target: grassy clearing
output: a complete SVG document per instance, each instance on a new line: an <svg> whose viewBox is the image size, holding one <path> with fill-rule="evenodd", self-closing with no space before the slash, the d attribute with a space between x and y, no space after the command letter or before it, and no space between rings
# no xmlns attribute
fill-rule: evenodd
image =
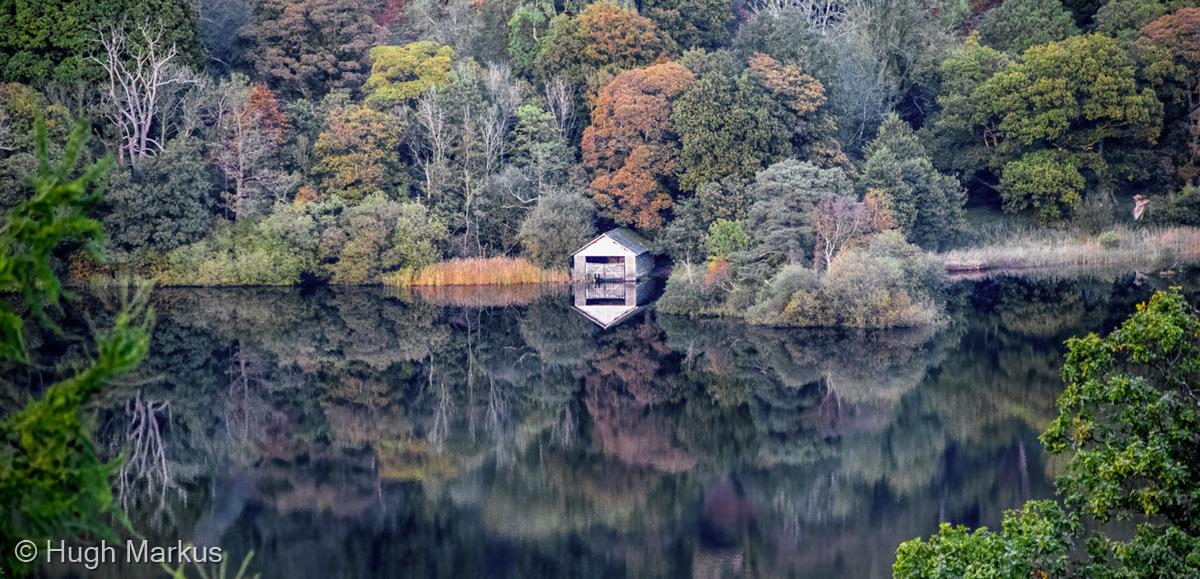
<svg viewBox="0 0 1200 579"><path fill-rule="evenodd" d="M568 277L566 270L549 270L543 269L522 258L497 257L487 258L455 259L431 265L416 272L404 271L394 273L385 277L384 284L404 287L413 286L451 286L506 285L555 283L567 283Z"/></svg>
<svg viewBox="0 0 1200 579"><path fill-rule="evenodd" d="M1123 227L1117 227L1095 236L1071 231L1028 228L1017 230L998 228L993 232L983 234L983 243L977 246L950 251L938 255L950 273L1059 267L1093 267L1120 266L1149 268L1168 266L1177 261L1194 261L1200 259L1200 229L1184 227L1144 228L1131 229Z"/></svg>

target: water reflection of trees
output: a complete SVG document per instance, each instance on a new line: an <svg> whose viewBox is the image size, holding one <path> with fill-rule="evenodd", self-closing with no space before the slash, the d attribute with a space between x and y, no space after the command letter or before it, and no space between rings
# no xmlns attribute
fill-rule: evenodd
<svg viewBox="0 0 1200 579"><path fill-rule="evenodd" d="M123 475L135 522L157 521L148 532L257 549L256 559L282 575L388 574L467 574L666 575L684 568L786 574L799 569L818 574L869 576L887 568L897 542L933 529L938 520L996 523L1001 509L1050 491L1036 434L1053 413L1061 339L1118 318L1148 291L1131 279L1114 283L996 279L970 285L955 327L947 331L862 334L784 331L719 321L656 316L651 309L602 334L555 295L523 307L448 308L372 290L162 291L154 350L137 382L108 393L99 422L104 441L132 456ZM164 467L182 500L150 501L165 488ZM497 570L492 549L509 552Z"/></svg>

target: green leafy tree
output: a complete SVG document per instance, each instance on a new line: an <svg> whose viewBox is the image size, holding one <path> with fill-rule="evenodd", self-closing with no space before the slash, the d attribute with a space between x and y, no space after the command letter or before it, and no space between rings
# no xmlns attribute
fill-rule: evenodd
<svg viewBox="0 0 1200 579"><path fill-rule="evenodd" d="M512 135L511 161L516 167L528 170L539 191L555 185L561 185L566 182L569 169L574 159L574 151L567 143L552 114L536 104L524 104L516 110L516 123Z"/></svg>
<svg viewBox="0 0 1200 579"><path fill-rule="evenodd" d="M553 4L545 2L523 3L514 10L507 24L509 33L507 48L509 60L515 72L527 76L532 74L542 41L549 29L549 23L555 14Z"/></svg>
<svg viewBox="0 0 1200 579"><path fill-rule="evenodd" d="M983 136L992 143L999 160L1033 149L1048 147L1079 154L1101 150L1113 154L1123 146L1152 144L1160 132L1162 107L1152 91L1138 88L1133 63L1113 39L1093 34L1033 47L1025 52L1020 60L994 75L976 89L974 96L984 105L987 118L979 125L989 126L993 120L996 128Z"/></svg>
<svg viewBox="0 0 1200 579"><path fill-rule="evenodd" d="M49 138L48 152L53 159L61 153L55 143L63 142L70 127L68 111L63 106L51 105L41 93L31 87L17 83L2 83L0 87L0 214L28 197L27 178L37 170L37 161L35 141L35 127L38 119L44 120Z"/></svg>
<svg viewBox="0 0 1200 579"><path fill-rule="evenodd" d="M984 527L971 532L962 525L952 526L943 522L938 532L926 542L917 539L903 543L897 551L897 560L893 568L893 576L899 579L957 579L967 577L1065 577L1072 545L1072 535L1079 525L1053 501L1029 501L1021 511L1005 511L1001 533L994 533Z"/></svg>
<svg viewBox="0 0 1200 579"><path fill-rule="evenodd" d="M679 185L684 190L695 191L707 183L720 181L727 178L748 178L765 166L786 157L791 149L792 128L788 126L788 113L781 104L770 97L749 75L731 76L725 70L715 69L699 75L694 83L676 99L671 111L671 118L681 144Z"/></svg>
<svg viewBox="0 0 1200 579"><path fill-rule="evenodd" d="M997 535L984 529L969 533L963 528L946 525L925 543L918 538L899 546L894 572L898 577L938 577L989 576L1182 577L1200 574L1200 507L1195 500L1200 426L1196 389L1200 381L1200 318L1178 290L1157 293L1108 336L1093 334L1069 339L1061 376L1067 386L1058 400L1058 415L1040 438L1052 454L1071 453L1065 471L1057 480L1066 511L1049 501L1030 501L1022 512L1007 512L1002 532ZM1140 520L1132 539L1111 539L1102 525L1086 529L1078 523L1083 514L1102 524L1116 520ZM1071 551L1082 534L1086 538L1088 557L1078 557Z"/></svg>
<svg viewBox="0 0 1200 579"><path fill-rule="evenodd" d="M982 41L988 45L1014 55L1022 53L1029 47L1060 40L1079 33L1071 14L1059 0L1007 0L985 13L978 26Z"/></svg>
<svg viewBox="0 0 1200 579"><path fill-rule="evenodd" d="M924 247L936 248L958 233L964 225L963 205L965 201L965 193L956 177L938 172L934 167L925 149L908 124L893 113L886 117L875 140L867 147L868 157L860 183L860 190L876 189L883 191L889 199L889 207L897 224L910 241Z"/></svg>
<svg viewBox="0 0 1200 579"><path fill-rule="evenodd" d="M681 50L694 48L715 49L724 45L729 35L729 27L733 20L733 12L730 0L642 0L639 4L640 12L655 22L658 28L670 36Z"/></svg>
<svg viewBox="0 0 1200 579"><path fill-rule="evenodd" d="M123 170L112 177L106 200L110 208L104 219L105 228L113 248L123 255L151 250L165 252L196 241L210 230L214 221L217 195L216 180L201 151L200 143L192 137L183 137L170 142L161 154L144 162L136 174Z"/></svg>
<svg viewBox="0 0 1200 579"><path fill-rule="evenodd" d="M810 163L789 159L775 164L758 173L752 186L752 200L745 227L755 238L754 255L772 266L783 264L801 264L810 262L814 238L812 215L817 204L823 199L835 197L854 197L854 187L849 177L840 169L822 169Z"/></svg>
<svg viewBox="0 0 1200 579"><path fill-rule="evenodd" d="M112 327L96 336L95 359L72 376L49 387L43 396L0 421L0 504L7 516L0 520L0 540L13 546L20 540L40 541L70 538L85 534L116 538L110 520L125 521L107 481L115 466L100 462L83 409L101 388L131 371L146 354L150 342L144 296L119 312ZM72 130L60 164L52 167L48 158L44 124L37 132L38 170L32 181L32 196L8 212L0 232L0 291L15 294L23 310L54 330L45 310L57 304L62 296L61 285L51 269L50 256L65 240L85 241L97 250L103 235L100 224L86 216L102 195L96 187L112 166L108 157L79 171L77 167L87 135L87 127L81 123ZM0 301L0 362L27 364L30 360L25 337L25 322L8 300ZM5 569L25 570L11 551L5 554Z"/></svg>
<svg viewBox="0 0 1200 579"><path fill-rule="evenodd" d="M181 0L52 0L22 1L12 0L0 5L0 80L33 83L52 81L68 83L99 78L102 73L97 64L88 60L98 29L122 23L133 24L147 22L162 26L164 44L176 47L184 63L194 66L202 65L205 60L199 37L196 10L192 3Z"/></svg>
<svg viewBox="0 0 1200 579"><path fill-rule="evenodd" d="M595 236L595 207L590 199L578 192L563 191L542 195L537 204L528 214L520 226L519 237L525 253L538 265L549 268L560 268L566 266L572 253Z"/></svg>
<svg viewBox="0 0 1200 579"><path fill-rule="evenodd" d="M1136 40L1140 34L1143 26L1168 12L1167 6L1160 0L1107 0L1095 15L1095 31L1117 39L1123 43L1127 43Z"/></svg>
<svg viewBox="0 0 1200 579"><path fill-rule="evenodd" d="M1081 205L1085 179L1071 158L1049 150L1043 150L1030 153L1006 165L1002 172L1000 187L1003 193L1005 210L1014 213L1031 212L1044 223L1055 223L1070 217Z"/></svg>
<svg viewBox="0 0 1200 579"><path fill-rule="evenodd" d="M1025 199L1039 191L1056 196L1058 200L1072 203L1068 192L1067 165L1085 173L1091 187L1108 192L1118 183L1147 178L1145 163L1136 162L1136 153L1148 150L1161 132L1162 105L1151 89L1138 87L1133 62L1113 39L1093 34L1029 48L1018 61L991 76L970 93L976 105L968 120L972 133L988 147L990 167L1012 174L1007 183L1034 187L1020 191L1006 190L1003 181L999 190L1006 199ZM1025 160L1023 166L1007 172L1005 165L1032 152L1051 150L1062 168L1053 179L1059 185L1051 190L1033 183L1037 178L1027 171L1035 165L1049 166L1050 152ZM1043 219L1069 216L1069 211L1040 210L1056 204L1009 203L1009 209L1036 208Z"/></svg>
<svg viewBox="0 0 1200 579"><path fill-rule="evenodd" d="M623 70L649 65L661 57L675 52L676 46L670 38L657 29L653 21L630 10L608 2L598 2L587 5L577 16L559 15L553 19L546 37L542 42L533 67L542 80L560 77L577 87L586 87L586 94L593 95L613 76Z"/></svg>
<svg viewBox="0 0 1200 579"><path fill-rule="evenodd" d="M376 192L354 205L341 209L336 218L336 223L322 231L319 258L332 283L351 284L377 283L384 274L403 269L416 271L439 260L443 256L442 248L448 237L447 228L442 222L428 213L423 205L413 202L399 202L390 200Z"/></svg>
<svg viewBox="0 0 1200 579"><path fill-rule="evenodd" d="M723 259L728 259L735 253L750 249L752 241L742 222L737 220L718 219L709 226L706 244L710 258Z"/></svg>
<svg viewBox="0 0 1200 579"><path fill-rule="evenodd" d="M386 108L410 102L427 91L443 86L449 81L454 57L453 49L431 41L419 41L400 46L377 46L370 49L371 71L364 86L367 103L378 108Z"/></svg>
<svg viewBox="0 0 1200 579"><path fill-rule="evenodd" d="M939 66L941 86L936 100L941 110L929 121L927 130L935 164L942 169L959 173L963 179L974 178L987 169L991 158L990 142L980 137L979 133L989 137L995 130L995 125L989 123L986 104L976 99L975 91L993 76L1008 67L1009 59L1005 53L980 43L978 33L972 33L964 42L949 53Z"/></svg>

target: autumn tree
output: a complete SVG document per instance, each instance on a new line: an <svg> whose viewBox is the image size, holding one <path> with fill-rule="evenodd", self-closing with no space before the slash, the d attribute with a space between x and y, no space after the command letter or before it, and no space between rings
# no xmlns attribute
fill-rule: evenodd
<svg viewBox="0 0 1200 579"><path fill-rule="evenodd" d="M255 206L277 191L283 180L283 175L272 160L286 141L288 122L274 93L262 83L250 84L244 75L236 74L218 87L217 119L215 124L216 134L212 149L214 162L232 189L227 195L226 208L238 219L255 210Z"/></svg>
<svg viewBox="0 0 1200 579"><path fill-rule="evenodd" d="M653 21L632 11L607 2L597 2L587 6L577 16L561 15L554 18L534 62L534 69L543 80L560 77L577 87L587 87L588 94L596 94L606 80L623 70L647 65L677 50L674 42L657 29Z"/></svg>
<svg viewBox="0 0 1200 579"><path fill-rule="evenodd" d="M415 100L418 96L448 82L455 52L449 47L430 41L419 41L400 46L377 46L370 49L371 71L364 86L367 103L379 108L386 108Z"/></svg>
<svg viewBox="0 0 1200 579"><path fill-rule="evenodd" d="M404 133L404 127L395 115L389 115L361 105L348 104L332 110L326 129L322 131L314 146L316 161L314 172L318 175L319 195L324 196L338 196L349 201L359 200L372 193L381 191L394 196L404 192L403 171L398 152Z"/></svg>
<svg viewBox="0 0 1200 579"><path fill-rule="evenodd" d="M1144 27L1138 43L1146 74L1165 105L1164 132L1159 151L1164 167L1180 181L1189 185L1200 185L1200 8L1185 8L1155 20Z"/></svg>
<svg viewBox="0 0 1200 579"><path fill-rule="evenodd" d="M693 74L679 64L669 62L621 73L600 92L593 114L593 122L584 132L581 146L584 164L593 172L592 189L594 197L600 208L618 222L646 229L656 229L662 225L665 211L672 206L673 177L678 161L678 148L672 123L671 102L693 82Z"/></svg>
<svg viewBox="0 0 1200 579"><path fill-rule="evenodd" d="M301 96L311 99L318 99L335 89L357 90L367 75L369 64L366 56L376 30L370 13L359 0L262 0L255 9L253 23L243 31L255 48L248 52L258 77L276 90L289 97Z"/></svg>
<svg viewBox="0 0 1200 579"><path fill-rule="evenodd" d="M821 82L795 65L785 65L768 55L759 53L752 56L747 63L747 74L788 111L788 124L793 127L792 142L795 156L809 160L823 167L839 167L853 171L853 165L837 140L837 127L835 119L828 109L825 87Z"/></svg>

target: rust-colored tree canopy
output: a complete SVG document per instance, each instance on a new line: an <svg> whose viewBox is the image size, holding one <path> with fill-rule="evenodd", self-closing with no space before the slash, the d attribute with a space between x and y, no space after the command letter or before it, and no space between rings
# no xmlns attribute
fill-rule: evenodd
<svg viewBox="0 0 1200 579"><path fill-rule="evenodd" d="M677 63L668 62L621 73L600 92L593 113L593 123L585 130L581 147L584 163L595 173L591 185L594 197L600 207L618 222L646 229L656 229L663 224L663 212L673 206L668 183L675 171L677 163L677 145L670 121L671 100L682 92L693 80L693 73Z"/></svg>
<svg viewBox="0 0 1200 579"><path fill-rule="evenodd" d="M1183 8L1173 13L1161 17L1147 24L1142 31L1142 38L1139 42L1157 45L1169 49L1177 59L1192 66L1191 70L1194 75L1200 76L1200 8Z"/></svg>
<svg viewBox="0 0 1200 579"><path fill-rule="evenodd" d="M757 53L748 60L748 69L750 74L764 89L777 98L779 102L797 115L808 115L818 110L826 101L825 88L819 80L805 73L798 67L791 65L784 65L767 54Z"/></svg>

